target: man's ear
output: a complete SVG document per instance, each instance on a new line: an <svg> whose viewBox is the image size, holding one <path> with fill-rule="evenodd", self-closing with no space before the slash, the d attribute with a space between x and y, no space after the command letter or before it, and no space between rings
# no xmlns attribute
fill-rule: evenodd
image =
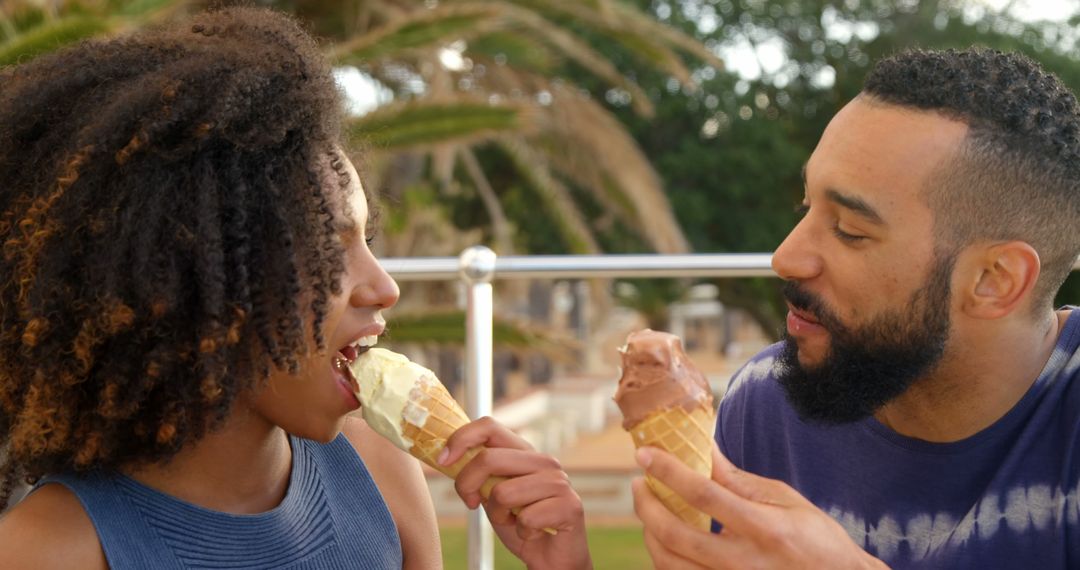
<svg viewBox="0 0 1080 570"><path fill-rule="evenodd" d="M962 310L971 317L983 319L994 319L1006 316L1027 305L1040 274L1041 264L1038 254L1030 244L1020 241L1010 241L984 246L975 246L964 253L958 265L963 275L961 285L954 293L962 296Z"/></svg>

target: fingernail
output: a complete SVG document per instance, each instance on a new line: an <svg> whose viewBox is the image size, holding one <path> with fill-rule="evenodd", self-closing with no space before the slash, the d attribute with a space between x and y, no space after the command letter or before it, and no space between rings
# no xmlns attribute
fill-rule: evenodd
<svg viewBox="0 0 1080 570"><path fill-rule="evenodd" d="M450 453L449 448L444 447L437 457L436 462L440 465L444 465Z"/></svg>
<svg viewBox="0 0 1080 570"><path fill-rule="evenodd" d="M648 468L651 464L653 459L652 453L649 449L641 448L636 451L636 459L639 465L644 468Z"/></svg>

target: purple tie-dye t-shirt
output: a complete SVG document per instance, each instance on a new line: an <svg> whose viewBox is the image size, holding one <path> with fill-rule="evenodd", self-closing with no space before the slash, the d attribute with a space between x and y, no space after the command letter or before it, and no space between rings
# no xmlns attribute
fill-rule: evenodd
<svg viewBox="0 0 1080 570"><path fill-rule="evenodd" d="M1073 310L1042 374L1014 408L992 426L964 440L951 443L932 443L899 435L872 418L841 426L826 426L802 422L789 405L772 371L779 345L770 346L735 374L720 405L716 436L721 451L738 466L753 473L785 481L840 523L857 544L893 568L1080 568L1080 310Z"/></svg>

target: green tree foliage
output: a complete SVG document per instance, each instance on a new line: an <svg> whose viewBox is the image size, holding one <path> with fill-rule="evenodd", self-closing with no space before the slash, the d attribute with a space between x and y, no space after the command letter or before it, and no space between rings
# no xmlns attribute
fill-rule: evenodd
<svg viewBox="0 0 1080 570"><path fill-rule="evenodd" d="M652 99L657 113L648 121L629 113L616 97L608 97L660 173L679 219L695 251L723 252L773 251L796 221L793 208L802 198L801 166L809 156L829 119L860 90L864 76L875 60L907 47L942 48L978 45L1024 52L1061 77L1076 92L1080 92L1080 56L1073 22L1023 22L1008 14L991 12L980 2L933 0L664 0L639 3L666 23L690 33L714 48L736 45L773 48L786 54L782 65L765 68L759 78L745 80L732 70L715 73L708 68L694 72L702 87L694 91L671 82L662 73L636 77ZM783 311L776 280L718 280L722 301L747 310L771 333L780 330ZM1059 303L1080 303L1080 276L1074 273L1059 296ZM585 82L590 88L604 91L601 85Z"/></svg>

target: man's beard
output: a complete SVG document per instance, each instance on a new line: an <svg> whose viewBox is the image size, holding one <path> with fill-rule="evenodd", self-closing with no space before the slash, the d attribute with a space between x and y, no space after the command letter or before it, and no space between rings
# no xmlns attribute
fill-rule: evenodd
<svg viewBox="0 0 1080 570"><path fill-rule="evenodd" d="M809 368L800 365L797 344L785 330L783 348L779 357L777 376L791 404L802 419L829 424L854 422L867 417L904 392L919 379L925 377L942 358L949 335L950 321L949 313L950 281L955 255L938 255L924 285L912 295L907 307L882 313L866 324L856 328L845 326L818 297L802 289L793 280L785 283L784 294L792 306L815 317L830 335L829 351L820 364Z"/></svg>

